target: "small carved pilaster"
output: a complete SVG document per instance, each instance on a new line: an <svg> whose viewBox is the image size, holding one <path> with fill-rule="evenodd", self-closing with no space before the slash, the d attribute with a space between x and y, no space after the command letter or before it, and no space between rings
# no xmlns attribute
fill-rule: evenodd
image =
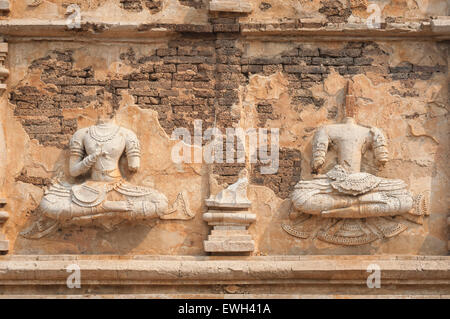
<svg viewBox="0 0 450 319"><path fill-rule="evenodd" d="M8 43L4 42L1 42L0 45L0 96L6 90L7 86L5 82L9 76L9 71L6 67L6 60L8 52Z"/></svg>
<svg viewBox="0 0 450 319"><path fill-rule="evenodd" d="M203 220L213 227L212 231L207 240L204 241L204 248L206 252L215 253L247 253L255 251L255 243L247 228L254 222L256 221L256 215L249 211L250 205L227 205L219 206L212 203L207 203L208 210L203 216Z"/></svg>
<svg viewBox="0 0 450 319"><path fill-rule="evenodd" d="M211 12L221 12L242 13L247 13L247 14L252 12L252 6L249 2L242 0L211 0L210 4L210 8L209 8Z"/></svg>
<svg viewBox="0 0 450 319"><path fill-rule="evenodd" d="M8 44L5 42L0 42L0 96L6 90L7 86L5 82L9 75L9 70L6 68L5 63L7 57L8 49ZM9 242L6 238L3 232L3 228L6 221L8 220L9 216L8 212L3 211L3 207L7 204L6 198L0 198L0 254L4 254L8 252L9 248ZM3 133L0 133L0 141L1 147L0 152L6 152L6 148L4 144L4 138ZM3 1L0 0L0 12L4 7ZM4 171L0 171L0 179L4 179ZM1 123L0 125L0 129L3 130ZM9 9L9 3L8 6Z"/></svg>
<svg viewBox="0 0 450 319"><path fill-rule="evenodd" d="M2 198L0 198L0 254L6 254L9 250L9 242L3 232L3 228L6 221L8 220L9 216L8 212L1 210L6 204L6 199Z"/></svg>
<svg viewBox="0 0 450 319"><path fill-rule="evenodd" d="M448 236L448 253L450 256L450 214L447 219Z"/></svg>
<svg viewBox="0 0 450 319"><path fill-rule="evenodd" d="M256 214L251 213L251 202L247 199L248 173L245 168L240 174L238 181L236 183L221 191L216 196L211 192L210 198L206 199L207 212L203 214L203 220L213 227L211 233L204 242L204 251L212 253L247 253L255 251L255 244L250 233L248 232L248 228L252 223L256 221Z"/></svg>
<svg viewBox="0 0 450 319"><path fill-rule="evenodd" d="M440 17L433 18L431 21L431 27L433 32L450 32L450 16L438 16Z"/></svg>

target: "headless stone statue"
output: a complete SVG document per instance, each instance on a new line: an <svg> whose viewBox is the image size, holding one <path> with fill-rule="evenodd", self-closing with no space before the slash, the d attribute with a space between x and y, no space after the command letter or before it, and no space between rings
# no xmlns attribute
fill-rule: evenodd
<svg viewBox="0 0 450 319"><path fill-rule="evenodd" d="M67 224L86 225L96 224L110 230L117 224L125 220L132 221L146 220L156 218L171 219L163 215L175 213L173 210L168 210L168 201L165 195L154 189L146 187L135 186L124 180L119 169L119 159L125 154L130 172L136 172L140 165L141 152L138 138L132 131L116 125L109 116L100 114L96 125L78 130L72 137L70 141L70 153L69 170L71 177L88 175L87 181L74 185L66 182L58 181L49 187L40 203L39 208L43 215L31 228L21 234L26 238L39 238L48 234L56 227ZM184 220L192 217L189 211L185 213ZM183 196L178 196L178 200L184 200Z"/></svg>
<svg viewBox="0 0 450 319"><path fill-rule="evenodd" d="M342 124L329 125L321 128L315 134L313 149L313 170L319 169L324 162L327 149L330 143L337 148L338 156L338 165L324 175L320 175L310 181L300 181L296 186L292 197L295 208L305 213L318 214L323 217L356 218L391 216L407 213L413 208L413 198L406 185L402 180L381 178L368 173L360 172L361 158L367 148L373 147L377 162L383 163L387 160L386 141L381 131L376 128L367 128L356 124L353 118L347 117Z"/></svg>
<svg viewBox="0 0 450 319"><path fill-rule="evenodd" d="M373 150L377 164L384 165L388 160L387 142L381 130L377 128L358 125L353 118L353 100L351 82L349 82L346 100L346 116L342 123L323 126L316 131L313 141L312 170L317 173L325 162L325 158L329 147L333 147L337 152L338 164L324 175L318 175L312 180L300 181L295 187L292 197L293 207L299 213L333 219L328 221L327 226L317 235L321 239L334 243L349 245L366 243L381 237L391 237L406 229L406 227L386 217L408 214L422 214L413 211L414 203L412 194L408 191L406 183L398 179L386 179L361 171L361 162L363 154L369 149ZM290 234L295 235L296 231L288 225L282 227Z"/></svg>

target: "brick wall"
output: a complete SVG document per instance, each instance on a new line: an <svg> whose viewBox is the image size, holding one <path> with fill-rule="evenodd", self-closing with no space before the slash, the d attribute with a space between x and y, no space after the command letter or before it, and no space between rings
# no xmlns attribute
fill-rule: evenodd
<svg viewBox="0 0 450 319"><path fill-rule="evenodd" d="M153 14L160 12L163 8L164 0L119 0L122 8L128 11L137 12L147 9ZM197 9L206 7L206 3L205 0L178 0L179 4Z"/></svg>
<svg viewBox="0 0 450 319"><path fill-rule="evenodd" d="M162 10L163 2L162 0L120 0L120 3L123 9L130 11L137 12L141 11L145 8L149 10L152 14L157 13L161 11Z"/></svg>

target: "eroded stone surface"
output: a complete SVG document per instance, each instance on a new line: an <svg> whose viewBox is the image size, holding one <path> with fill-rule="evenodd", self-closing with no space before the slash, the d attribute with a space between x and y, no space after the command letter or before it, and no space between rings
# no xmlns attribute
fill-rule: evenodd
<svg viewBox="0 0 450 319"><path fill-rule="evenodd" d="M224 8L230 7L242 12L248 13L248 17L243 17L243 21L259 23L276 22L292 22L299 18L308 23L321 21L334 23L355 22L363 22L374 12L367 1L317 0L268 0L263 2L254 0L230 0L228 1L215 1L227 4ZM208 20L209 0L83 0L77 1L83 16L94 22L118 21L120 16L121 22L130 21L144 23L204 23ZM428 18L432 16L442 16L448 14L449 6L446 1L436 0L428 0L417 2L406 0L391 0L374 3L379 8L375 11L380 14L381 21L400 23ZM19 18L62 19L68 5L64 0L17 0L10 3L11 12L9 18L14 19ZM7 0L3 0L2 3L7 3Z"/></svg>
<svg viewBox="0 0 450 319"><path fill-rule="evenodd" d="M161 36L142 41L114 41L104 38L102 43L77 42L77 31L71 31L71 41L10 42L8 91L2 96L2 117L8 150L5 189L11 218L5 226L12 253L183 254L203 254L202 241L207 237L208 229L201 217L211 180L204 164L173 164L170 151L175 142L169 138L176 127L186 127L192 133L194 120L203 119L203 127L280 128L280 158L277 174L261 175L261 162L249 166L249 199L258 218L249 228L255 243L255 254L443 254L447 246L445 193L448 186L448 133L448 44L416 41L350 41L332 42L317 38L313 43L295 36L278 37L285 28L319 30L342 28L343 24L365 25L364 21L370 14L367 1L248 1L254 10L246 16L210 16L206 1L144 1L99 0L79 1L84 25L82 31L102 37L111 25L119 28L118 22L139 27L133 38L151 29L165 30ZM430 215L421 227L408 222L408 229L391 241L378 241L359 247L339 247L310 238L303 240L293 238L280 229L279 224L287 219L290 208L289 196L299 179L311 179L310 166L312 139L317 127L334 123L341 118L345 82L353 78L358 107L357 123L378 127L385 132L391 157L385 168L377 170L369 154L361 170L386 178L404 180L414 194L431 191ZM59 173L68 171L67 158L69 138L76 130L94 125L97 114L89 105L105 92L113 96L117 124L135 131L143 146L142 175L131 177L132 183L156 188L166 194L170 202L175 202L182 191L181 184L190 185L186 191L195 218L189 222L161 221L147 225L125 225L113 233L83 227L57 231L55 235L37 242L19 238L18 234L33 220L45 189ZM403 32L432 29L434 25L418 24L418 20L431 21L428 16L441 16L449 7L444 1L431 0L419 5L410 1L384 1L380 6L382 19L388 28ZM18 0L11 3L11 11L4 22L11 23L20 19L26 25L32 18L58 20L63 27L67 5L63 0L28 1ZM214 166L215 194L236 181L239 173L247 164L227 163ZM279 32L275 37L257 38L259 30ZM328 169L335 164L335 155L332 151L324 166ZM238 33L243 30L253 30L255 37L244 38ZM126 31L119 31L122 40L129 36ZM308 227L314 229L316 220L312 219Z"/></svg>
<svg viewBox="0 0 450 319"><path fill-rule="evenodd" d="M448 202L449 174L448 108L449 104L449 3L441 0L263 0L76 0L0 0L0 128L0 255L0 280L0 295L9 297L13 294L35 297L140 297L158 298L237 297L351 298L356 297L449 297L449 236ZM295 210L292 194L298 182L313 180L315 138L322 129L338 126L345 113L345 85L354 82L355 120L359 128L375 127L384 133L389 159L385 166L377 166L373 150L364 151L358 171L385 181L403 180L402 188L419 197L413 208L429 212L429 216L404 214L379 225L385 236L371 237L366 227L373 219L327 218L334 221L323 236L324 217ZM47 223L39 206L62 178L81 200L91 196L79 188L93 181L95 173L71 178L70 138L95 126L100 113L96 104L106 96L112 99L114 128L133 133L142 146L138 173L132 173L124 153L117 166L128 185L139 185L138 193L152 188L169 203L166 216L135 222L126 210L113 222ZM182 163L173 160L173 150L181 145L172 135L181 127L191 135L215 127L226 136L225 129L268 129L268 142L279 140L279 148L266 151L269 162L254 157L250 150L224 139L222 151L231 145L233 162L208 164L204 162ZM67 266L77 264L82 268L82 289L67 289ZM378 264L382 270L381 289L365 288L370 264ZM324 173L343 162L337 147L331 148L322 164ZM183 154L202 155L199 145L191 146L192 139L182 145ZM19 235L32 226L49 231L38 237ZM63 204L58 199L46 207L48 216ZM323 240L335 236L352 237L353 241ZM275 165L277 169L269 174L262 173ZM212 141L203 139L201 145L210 146ZM259 144L255 153L265 152Z"/></svg>
<svg viewBox="0 0 450 319"><path fill-rule="evenodd" d="M9 242L6 238L4 234L2 233L2 229L5 222L9 219L9 215L8 212L4 211L0 211L0 253L7 253L9 250Z"/></svg>

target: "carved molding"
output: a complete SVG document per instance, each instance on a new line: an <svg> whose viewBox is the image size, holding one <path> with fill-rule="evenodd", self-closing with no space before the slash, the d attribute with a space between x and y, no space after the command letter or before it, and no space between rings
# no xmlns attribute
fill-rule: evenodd
<svg viewBox="0 0 450 319"><path fill-rule="evenodd" d="M8 52L8 43L4 42L1 42L0 45L0 96L6 90L7 86L6 81L9 76L9 71L6 67L6 60Z"/></svg>
<svg viewBox="0 0 450 319"><path fill-rule="evenodd" d="M222 12L243 13L251 13L252 11L252 6L249 2L241 0L212 0L210 3L210 11L213 12Z"/></svg>
<svg viewBox="0 0 450 319"><path fill-rule="evenodd" d="M224 256L203 257L187 256L110 256L100 259L95 256L68 255L62 256L9 256L0 257L0 288L3 296L15 293L20 289L21 294L31 295L50 294L56 297L56 292L60 295L87 294L111 294L112 290L124 295L135 296L155 295L160 297L162 293L175 298L210 295L212 296L231 295L224 290L229 285L235 285L245 292L244 298L248 298L262 293L261 285L265 286L264 297L277 296L290 297L310 295L317 296L332 295L347 296L376 295L381 296L395 294L397 298L404 296L410 298L426 295L449 296L450 274L450 257L442 256L273 256L254 256L239 260ZM82 284L80 289L68 289L67 284L67 266L77 264L82 270ZM377 264L382 270L382 288L372 289L367 287L368 268L369 264ZM56 287L49 290L49 282Z"/></svg>
<svg viewBox="0 0 450 319"><path fill-rule="evenodd" d="M0 95L2 95L7 87L6 81L9 76L9 71L6 67L6 60L8 52L8 43L2 41L4 40L0 38ZM0 196L0 254L8 253L9 249L9 242L3 232L4 225L9 217L9 213L2 210L7 203L7 199ZM2 153L2 161L6 161L6 146L4 137L3 126L0 122L0 146L1 144L0 151L4 153ZM3 188L3 184L5 176L4 166L0 173L0 187ZM2 11L5 6L5 1L0 1L0 11ZM9 10L9 3L7 0L8 4L8 12Z"/></svg>
<svg viewBox="0 0 450 319"><path fill-rule="evenodd" d="M431 20L431 26L433 31L436 32L444 32L449 33L450 31L450 16L441 16Z"/></svg>
<svg viewBox="0 0 450 319"><path fill-rule="evenodd" d="M9 242L6 238L6 237L3 233L3 229L4 225L9 218L9 216L8 212L0 210L0 254L8 253L9 249ZM0 199L0 207L2 207L6 204L6 200L4 199Z"/></svg>
<svg viewBox="0 0 450 319"><path fill-rule="evenodd" d="M450 39L450 31L445 32L431 27L431 20L415 22L399 23L386 23L386 28L376 29L370 29L366 23L338 24L329 23L324 25L319 23L305 22L301 18L299 23L282 22L278 23L269 22L265 23L239 23L239 32L245 35L263 39L267 36L283 35L277 39L281 42L292 42L292 36L301 36L304 41L346 41L351 40L366 41L375 39L382 40L405 38L411 40L444 41ZM98 41L98 39L109 42L113 39L120 39L124 40L139 37L139 41L143 43L153 43L153 37L172 36L177 32L214 33L213 24L153 24L143 25L124 21L102 22L86 19L81 22L81 28L75 32L67 32L67 25L65 19L56 20L42 19L6 19L0 21L0 34L11 37L25 37L36 38L40 40L52 40L57 37L77 40L78 35L83 35L86 41ZM89 28L93 25L102 25L102 32L94 32Z"/></svg>

